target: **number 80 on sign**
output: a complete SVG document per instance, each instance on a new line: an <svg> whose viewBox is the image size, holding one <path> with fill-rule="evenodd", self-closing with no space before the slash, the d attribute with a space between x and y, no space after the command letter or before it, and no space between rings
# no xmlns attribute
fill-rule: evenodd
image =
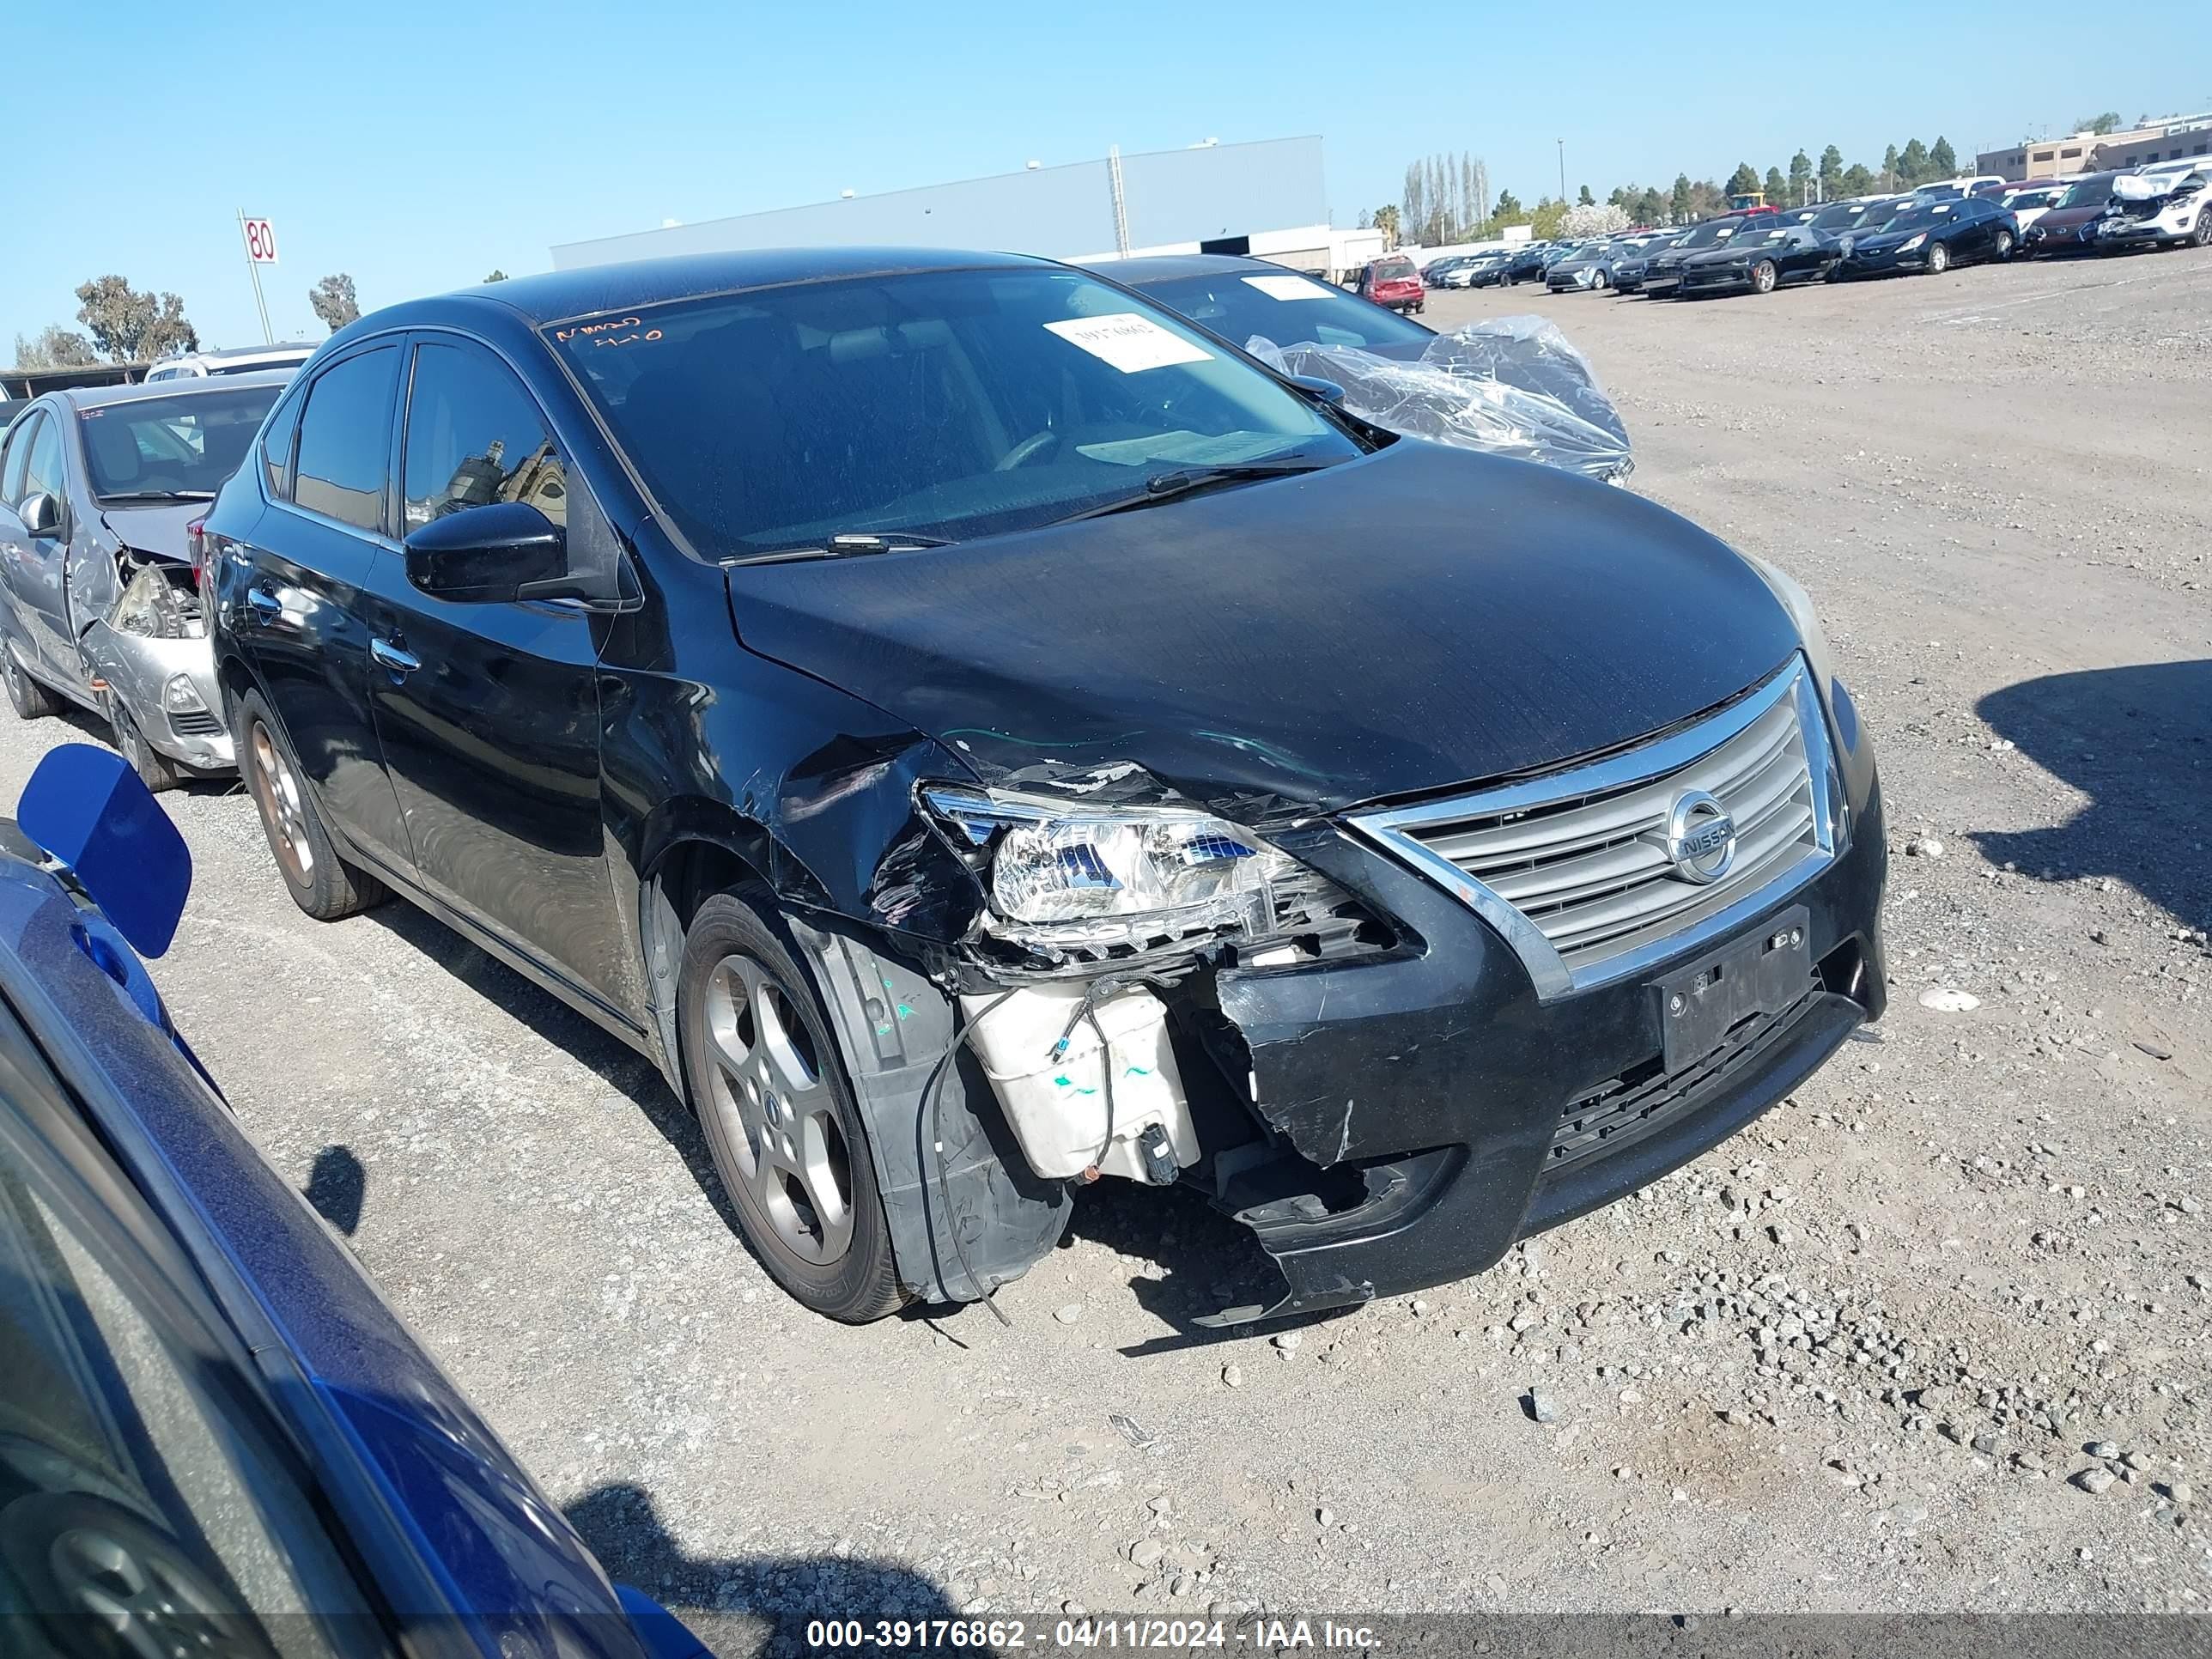
<svg viewBox="0 0 2212 1659"><path fill-rule="evenodd" d="M271 222L264 218L242 218L240 222L249 259L253 264L277 264L276 243Z"/></svg>

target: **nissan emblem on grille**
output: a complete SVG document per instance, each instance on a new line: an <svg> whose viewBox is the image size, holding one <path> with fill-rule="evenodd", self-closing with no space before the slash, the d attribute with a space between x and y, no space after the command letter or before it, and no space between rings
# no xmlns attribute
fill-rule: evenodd
<svg viewBox="0 0 2212 1659"><path fill-rule="evenodd" d="M1701 885L1714 882L1727 873L1734 860L1736 845L1735 826L1732 816L1718 799L1705 790L1689 790L1679 796L1671 806L1661 843L1679 875L1691 882Z"/></svg>

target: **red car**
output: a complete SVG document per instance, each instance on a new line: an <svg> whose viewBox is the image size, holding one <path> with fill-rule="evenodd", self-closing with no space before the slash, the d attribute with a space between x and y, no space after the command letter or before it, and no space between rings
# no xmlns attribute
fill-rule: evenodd
<svg viewBox="0 0 2212 1659"><path fill-rule="evenodd" d="M1356 290L1361 297L1390 309L1408 314L1420 313L1425 307L1425 289L1418 270L1409 258L1392 257L1373 262L1363 270Z"/></svg>

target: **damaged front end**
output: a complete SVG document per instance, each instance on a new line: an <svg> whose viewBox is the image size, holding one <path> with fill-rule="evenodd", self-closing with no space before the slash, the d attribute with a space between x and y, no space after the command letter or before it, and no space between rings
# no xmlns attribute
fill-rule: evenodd
<svg viewBox="0 0 2212 1659"><path fill-rule="evenodd" d="M177 561L125 548L113 556L112 568L96 582L72 571L73 607L85 621L78 650L93 690L124 710L146 742L161 753L198 771L222 771L235 764L231 736L222 717L212 649L191 568Z"/></svg>
<svg viewBox="0 0 2212 1659"><path fill-rule="evenodd" d="M1134 766L1115 767L1006 787L923 784L922 816L976 878L980 904L935 977L957 988L965 1032L1029 1172L1077 1188L1105 1176L1191 1186L1251 1231L1285 1280L1283 1294L1197 1319L1214 1327L1356 1304L1482 1272L1527 1233L1569 1219L1650 1182L1743 1127L1804 1079L1882 1001L1877 913L1883 846L1869 761L1835 856L1785 896L1795 935L1782 994L1729 1025L1716 1045L1686 1048L1668 1030L1658 978L1540 988L1522 952L1450 885L1376 848L1334 817L1285 811L1241 823L1189 806ZM1782 900L1760 897L1729 930L1689 939L1732 972Z"/></svg>

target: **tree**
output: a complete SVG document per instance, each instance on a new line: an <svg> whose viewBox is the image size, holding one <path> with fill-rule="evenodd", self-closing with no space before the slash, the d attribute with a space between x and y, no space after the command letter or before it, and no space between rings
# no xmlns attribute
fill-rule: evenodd
<svg viewBox="0 0 2212 1659"><path fill-rule="evenodd" d="M1407 164L1402 190L1401 226L1405 234L1415 239L1419 237L1428 216L1427 172L1422 162L1417 161Z"/></svg>
<svg viewBox="0 0 2212 1659"><path fill-rule="evenodd" d="M1900 161L1899 154L1896 146L1893 143L1887 148L1883 161L1881 173L1882 185L1885 190L1893 190L1898 180Z"/></svg>
<svg viewBox="0 0 2212 1659"><path fill-rule="evenodd" d="M495 268L483 279L485 284L494 283L507 280L507 275L502 269ZM1363 216L1363 226L1364 220L1364 216Z"/></svg>
<svg viewBox="0 0 2212 1659"><path fill-rule="evenodd" d="M1863 164L1854 163L1845 170L1841 178L1840 185L1842 194L1848 197L1863 196L1875 193L1876 181L1871 172Z"/></svg>
<svg viewBox="0 0 2212 1659"><path fill-rule="evenodd" d="M29 341L19 333L15 338L15 368L28 370L94 366L99 360L91 341L82 335L58 325L49 325Z"/></svg>
<svg viewBox="0 0 2212 1659"><path fill-rule="evenodd" d="M1759 176L1748 162L1740 162L1729 177L1724 192L1730 197L1756 192L1759 188Z"/></svg>
<svg viewBox="0 0 2212 1659"><path fill-rule="evenodd" d="M1805 151L1800 149L1790 160L1789 172L1790 193L1792 200L1802 205L1808 200L1809 185L1813 174L1813 163Z"/></svg>
<svg viewBox="0 0 2212 1659"><path fill-rule="evenodd" d="M2078 119L2075 129L2077 133L2086 133L2101 136L2107 135L2119 129L2122 118L2117 112L2107 112L2093 117Z"/></svg>
<svg viewBox="0 0 2212 1659"><path fill-rule="evenodd" d="M1579 239L1613 234L1626 229L1632 222L1630 215L1619 205L1609 204L1581 203L1567 209L1561 221L1560 234L1570 238Z"/></svg>
<svg viewBox="0 0 2212 1659"><path fill-rule="evenodd" d="M1646 187L1638 197L1633 212L1636 222L1649 226L1657 226L1667 215L1668 201L1656 187Z"/></svg>
<svg viewBox="0 0 2212 1659"><path fill-rule="evenodd" d="M1818 166L1818 175L1823 200L1832 199L1839 193L1839 183L1844 167L1843 158L1838 149L1832 143L1822 151Z"/></svg>
<svg viewBox="0 0 2212 1659"><path fill-rule="evenodd" d="M1789 199L1788 186L1779 168L1770 167L1765 176L1764 186L1766 199L1770 204L1778 205L1787 204Z"/></svg>
<svg viewBox="0 0 2212 1659"><path fill-rule="evenodd" d="M156 294L134 290L122 276L111 274L86 282L75 290L81 305L77 319L87 325L98 349L116 362L146 361L176 351L198 349L198 334L183 314L180 298L173 293Z"/></svg>
<svg viewBox="0 0 2212 1659"><path fill-rule="evenodd" d="M1396 204L1385 204L1375 210L1372 216L1372 227L1383 232L1386 249L1395 247L1399 244L1400 210Z"/></svg>
<svg viewBox="0 0 2212 1659"><path fill-rule="evenodd" d="M1564 234L1562 227L1568 210L1567 204L1547 198L1541 198L1528 216L1533 238L1540 241L1558 240Z"/></svg>
<svg viewBox="0 0 2212 1659"><path fill-rule="evenodd" d="M310 305L316 314L333 334L360 318L355 283L349 274L338 273L321 278L309 291Z"/></svg>
<svg viewBox="0 0 2212 1659"><path fill-rule="evenodd" d="M1917 185L1932 176L1928 149L1920 140L1915 137L1909 140L1899 155L1898 171L1900 181L1908 185Z"/></svg>
<svg viewBox="0 0 2212 1659"><path fill-rule="evenodd" d="M1673 218L1678 222L1684 222L1689 217L1692 198L1692 184L1686 173L1678 175L1672 188L1670 207Z"/></svg>
<svg viewBox="0 0 2212 1659"><path fill-rule="evenodd" d="M1521 222L1525 211L1521 204L1510 190L1500 191L1493 216L1495 222L1501 223L1516 223Z"/></svg>
<svg viewBox="0 0 2212 1659"><path fill-rule="evenodd" d="M1595 198L1589 185L1583 184L1579 188L1577 205L1585 206L1595 205Z"/></svg>
<svg viewBox="0 0 2212 1659"><path fill-rule="evenodd" d="M1940 135L1928 154L1933 178L1951 178L1958 173L1958 159L1953 148L1946 137Z"/></svg>

